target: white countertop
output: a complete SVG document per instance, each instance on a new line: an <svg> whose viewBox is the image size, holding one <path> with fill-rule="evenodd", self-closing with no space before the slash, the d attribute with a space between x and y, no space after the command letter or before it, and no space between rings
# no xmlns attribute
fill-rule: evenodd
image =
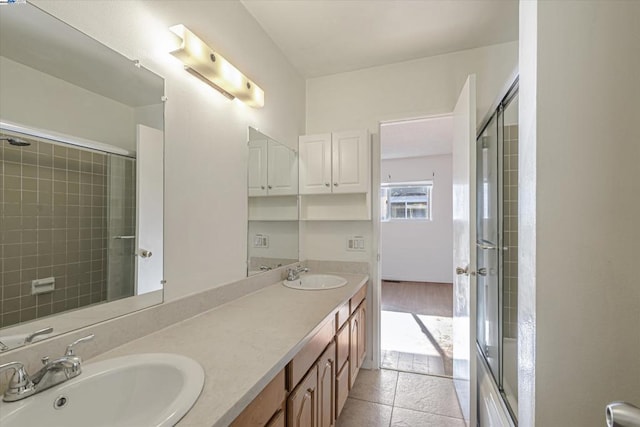
<svg viewBox="0 0 640 427"><path fill-rule="evenodd" d="M201 395L186 416L177 424L181 427L188 426L228 426L306 343L328 315L351 297L368 279L367 275L338 273L349 282L341 288L317 291L305 291L287 288L280 282L149 335L116 348L86 362L87 363L128 354L165 352L181 354L197 360L205 370L205 383Z"/></svg>

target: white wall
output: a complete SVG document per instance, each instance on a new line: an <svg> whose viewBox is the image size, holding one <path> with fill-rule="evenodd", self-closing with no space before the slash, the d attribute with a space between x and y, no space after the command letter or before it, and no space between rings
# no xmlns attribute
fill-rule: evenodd
<svg viewBox="0 0 640 427"><path fill-rule="evenodd" d="M624 400L640 405L640 289L637 270L640 235L640 166L640 102L640 58L638 54L640 2L535 2L523 1L520 12L521 67L520 118L520 190L519 315L520 351L519 425L524 427L573 425L598 427L605 424L604 407L611 400Z"/></svg>
<svg viewBox="0 0 640 427"><path fill-rule="evenodd" d="M79 137L116 146L135 151L135 133L134 118L135 110L131 107L87 90L4 57L0 57L0 94L0 118L14 123Z"/></svg>
<svg viewBox="0 0 640 427"><path fill-rule="evenodd" d="M168 282L165 288L165 299L172 299L210 287L242 278L246 274L247 224L246 172L247 168L247 126L254 126L279 141L293 147L297 146L297 136L304 131L305 99L304 81L242 5L238 2L184 1L51 1L35 0L37 5L130 58L139 59L143 65L166 79L165 166L165 275ZM252 109L237 101L232 102L184 71L181 63L167 53L174 45L167 27L180 23L185 24L265 90L265 105L264 109Z"/></svg>
<svg viewBox="0 0 640 427"><path fill-rule="evenodd" d="M433 180L432 195L432 221L391 221L381 223L381 249L382 279L452 283L453 260L452 235L452 155L435 156L381 160L381 182L402 182L424 180Z"/></svg>
<svg viewBox="0 0 640 427"><path fill-rule="evenodd" d="M368 129L376 141L380 121L420 117L451 112L468 74L475 73L477 77L479 115L483 117L498 97L517 66L518 50L517 41L459 52L307 80L307 102L306 133L310 134L347 129ZM343 256L350 260L371 262L375 257L370 246L366 253L347 252L344 247L344 237L357 231L365 235L368 243L372 242L372 222L350 222L339 223L333 222L314 223L303 231L301 252L309 259L338 259ZM379 162L379 157L372 157L373 162Z"/></svg>

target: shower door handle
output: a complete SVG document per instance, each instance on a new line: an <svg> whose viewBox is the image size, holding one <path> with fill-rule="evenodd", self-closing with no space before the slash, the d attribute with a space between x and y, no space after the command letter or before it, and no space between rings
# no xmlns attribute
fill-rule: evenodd
<svg viewBox="0 0 640 427"><path fill-rule="evenodd" d="M488 250L496 250L497 246L491 242L486 240L481 239L478 239L475 245L481 249Z"/></svg>
<svg viewBox="0 0 640 427"><path fill-rule="evenodd" d="M626 402L612 402L606 406L606 419L607 427L635 427L640 426L640 408L636 407L636 406Z"/></svg>
<svg viewBox="0 0 640 427"><path fill-rule="evenodd" d="M153 256L152 252L145 249L139 249L136 253L135 255L140 257L141 258L149 258Z"/></svg>

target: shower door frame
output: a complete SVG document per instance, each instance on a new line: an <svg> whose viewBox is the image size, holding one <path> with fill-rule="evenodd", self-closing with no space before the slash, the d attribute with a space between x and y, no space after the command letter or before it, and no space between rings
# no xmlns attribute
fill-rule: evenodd
<svg viewBox="0 0 640 427"><path fill-rule="evenodd" d="M504 337L504 219L504 112L506 108L519 93L519 79L517 75L503 97L490 112L483 122L476 137L476 144L495 119L497 146L497 199L497 234L496 245L498 268L497 267L498 283L497 301L498 313L498 373L493 371L482 346L477 341L477 348L500 393L503 405L509 413L513 422L517 426L517 415L509 403L503 387L504 357L503 345ZM479 324L485 319L477 319ZM478 209L477 216L480 213Z"/></svg>

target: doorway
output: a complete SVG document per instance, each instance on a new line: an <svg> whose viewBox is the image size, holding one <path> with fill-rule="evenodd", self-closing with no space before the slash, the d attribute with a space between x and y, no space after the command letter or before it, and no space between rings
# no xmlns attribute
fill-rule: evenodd
<svg viewBox="0 0 640 427"><path fill-rule="evenodd" d="M380 368L413 373L452 377L452 308L453 304L452 251L452 115L430 117L382 123L380 127L380 189L379 202L380 212L381 342Z"/></svg>

